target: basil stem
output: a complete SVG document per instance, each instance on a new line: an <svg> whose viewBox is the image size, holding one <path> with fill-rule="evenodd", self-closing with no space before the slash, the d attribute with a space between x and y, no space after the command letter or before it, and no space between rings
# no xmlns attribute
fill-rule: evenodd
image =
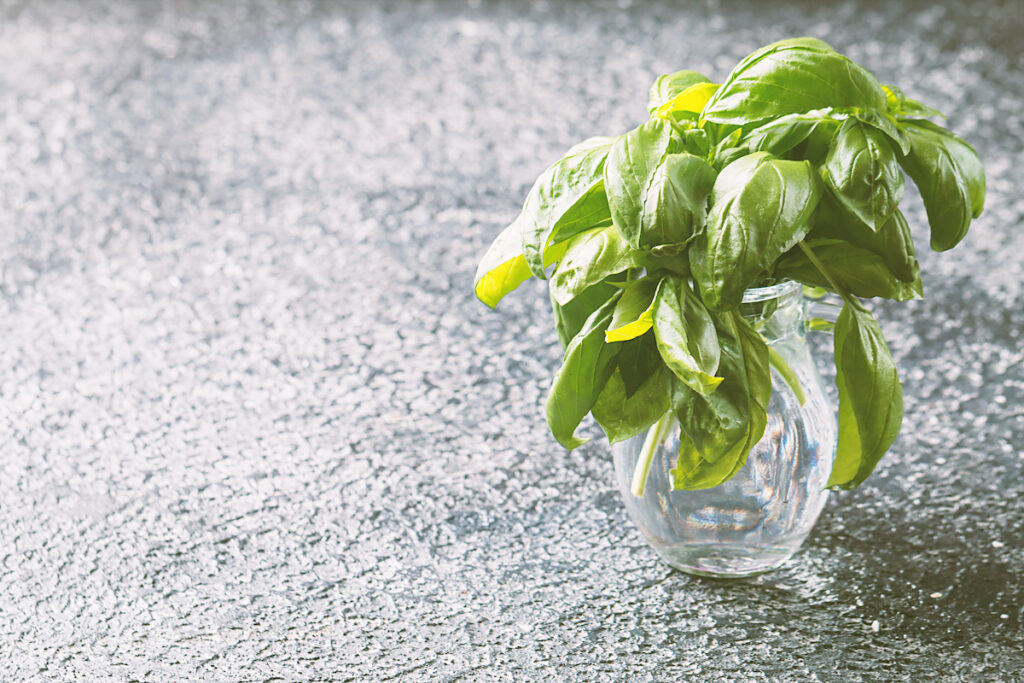
<svg viewBox="0 0 1024 683"><path fill-rule="evenodd" d="M637 497L643 497L644 495L647 477L656 451L663 443L675 421L673 413L669 411L648 431L636 464L634 469L631 486L631 492Z"/></svg>
<svg viewBox="0 0 1024 683"><path fill-rule="evenodd" d="M793 392L802 407L806 402L806 397L798 378L792 368L778 352L768 344L768 357L770 365L775 368L783 379Z"/></svg>
<svg viewBox="0 0 1024 683"><path fill-rule="evenodd" d="M798 245L808 259L831 286L835 292L839 294L845 301L853 301L851 295L843 288L838 285L824 265L818 258L810 247L804 241L800 241Z"/></svg>

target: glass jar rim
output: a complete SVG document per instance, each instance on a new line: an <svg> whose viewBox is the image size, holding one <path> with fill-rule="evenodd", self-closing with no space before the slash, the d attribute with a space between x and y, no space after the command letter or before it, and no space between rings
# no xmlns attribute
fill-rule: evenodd
<svg viewBox="0 0 1024 683"><path fill-rule="evenodd" d="M802 287L801 283L791 280L787 280L777 284L763 287L752 288L745 291L742 299L742 303L754 303L778 298L802 291Z"/></svg>

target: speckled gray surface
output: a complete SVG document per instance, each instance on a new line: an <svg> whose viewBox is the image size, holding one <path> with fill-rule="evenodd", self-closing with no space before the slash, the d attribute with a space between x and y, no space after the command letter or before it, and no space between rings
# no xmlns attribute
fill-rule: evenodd
<svg viewBox="0 0 1024 683"><path fill-rule="evenodd" d="M1024 7L1012 1L944 8L930 3L708 3L677 7L656 3L412 4L0 3L0 679L5 681L378 680L1024 681L1024 353L1022 349L1024 262L1024 50ZM951 116L948 123L977 146L989 171L989 206L965 243L946 259L923 253L927 300L877 308L903 371L908 410L903 434L877 474L859 490L833 497L803 553L775 575L729 584L686 577L661 565L624 516L601 441L565 455L544 430L541 402L558 355L541 288L531 283L491 314L469 292L476 258L514 212L533 177L564 148L588 134L621 132L643 117L647 84L656 74L688 65L720 79L747 50L798 33L817 35ZM910 197L912 229L924 245L923 210Z"/></svg>

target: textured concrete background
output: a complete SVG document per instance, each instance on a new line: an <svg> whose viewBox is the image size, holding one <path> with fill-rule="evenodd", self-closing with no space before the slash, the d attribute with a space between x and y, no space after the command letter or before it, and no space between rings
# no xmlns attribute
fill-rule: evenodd
<svg viewBox="0 0 1024 683"><path fill-rule="evenodd" d="M260 4L0 2L0 663L1 680L678 680L729 681L1024 680L1024 350L1024 238L1023 9L1020 3L708 3L687 6L561 3ZM591 134L620 133L645 117L646 86L659 73L689 66L719 79L747 51L772 40L801 33L822 37L909 93L948 112L950 125L978 147L989 172L988 208L960 249L942 257L922 252L927 300L877 309L902 369L908 408L903 434L877 474L858 491L834 496L801 555L775 575L731 584L688 578L661 565L625 518L601 440L565 455L544 430L541 401L559 356L541 288L529 284L491 314L470 293L476 258L512 216L534 176L569 145ZM919 246L927 244L923 212L911 189L909 214Z"/></svg>

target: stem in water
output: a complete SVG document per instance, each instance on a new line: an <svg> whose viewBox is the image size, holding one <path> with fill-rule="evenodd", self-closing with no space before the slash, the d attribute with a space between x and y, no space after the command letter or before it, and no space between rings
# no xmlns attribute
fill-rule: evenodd
<svg viewBox="0 0 1024 683"><path fill-rule="evenodd" d="M671 429L674 419L674 414L670 411L654 424L647 434L634 470L631 486L631 492L638 497L644 497L646 482L655 452L661 445Z"/></svg>

